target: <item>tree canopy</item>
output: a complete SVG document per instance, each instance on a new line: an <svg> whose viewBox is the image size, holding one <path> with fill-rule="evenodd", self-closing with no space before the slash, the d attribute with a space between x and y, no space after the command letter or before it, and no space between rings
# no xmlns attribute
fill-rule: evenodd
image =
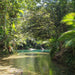
<svg viewBox="0 0 75 75"><path fill-rule="evenodd" d="M64 0L66 1L62 0L1 0L0 3L0 18L1 16L0 21L0 46L3 47L5 46L7 50L8 48L8 46L11 45L15 44L14 49L18 45L26 44L26 39L28 39L35 40L37 43L37 39L39 41L49 41L50 43L50 39L55 39L57 40L61 34L62 33L68 30L69 26L66 25L67 23L72 24L70 23L74 23L70 21L65 19L62 20L63 16L64 16L68 13L73 12L75 11L74 8L74 0ZM65 22L66 23L61 23L61 20ZM58 44L53 41L56 45ZM49 46L50 46L50 44L46 44ZM70 17L71 19L71 16ZM67 22L68 21L70 22Z"/></svg>

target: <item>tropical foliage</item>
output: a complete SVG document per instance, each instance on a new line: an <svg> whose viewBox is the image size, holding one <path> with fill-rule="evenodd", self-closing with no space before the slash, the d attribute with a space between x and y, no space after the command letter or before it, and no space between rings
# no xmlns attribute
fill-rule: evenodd
<svg viewBox="0 0 75 75"><path fill-rule="evenodd" d="M66 47L70 46L74 47L75 41L75 13L70 13L66 15L61 22L66 23L66 24L71 26L71 28L69 29L70 30L64 33L60 36L59 40L63 40L61 41L65 40L65 45Z"/></svg>
<svg viewBox="0 0 75 75"><path fill-rule="evenodd" d="M75 38L74 40L75 34L74 35L75 31L75 13L71 13L71 12L75 12L75 1L73 0L0 0L0 51L9 51L9 48L10 46L14 48L14 50L20 47L22 47L22 49L30 48L31 47L40 48L40 46L42 46L47 49L47 48L51 50L51 53L53 57L56 53L60 53L60 52L64 53L64 50L67 49L67 52L72 46L73 50L71 51L74 51ZM36 46L32 46L35 45L36 43ZM62 41L59 41L60 39ZM64 42L64 46L63 44ZM69 13L71 14L68 14ZM58 39L59 37L59 40Z"/></svg>

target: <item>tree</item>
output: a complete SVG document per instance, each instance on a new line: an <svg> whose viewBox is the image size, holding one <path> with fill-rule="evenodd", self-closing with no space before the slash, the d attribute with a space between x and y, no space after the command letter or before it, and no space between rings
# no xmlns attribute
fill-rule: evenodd
<svg viewBox="0 0 75 75"><path fill-rule="evenodd" d="M54 31L55 26L54 26L53 22L50 21L50 13L48 13L43 7L41 8L37 11L36 12L34 11L35 12L31 14L29 20L28 18L24 24L27 23L27 26L26 24L24 28L26 28L23 30L28 30L25 32L29 33L29 36L31 34L33 38L39 39L40 41L40 39L43 40L48 39L53 35L55 34Z"/></svg>
<svg viewBox="0 0 75 75"><path fill-rule="evenodd" d="M14 35L16 34L14 34L16 31L16 27L15 23L16 25L18 21L14 20L17 19L19 16L19 19L21 15L23 11L22 12L23 3L22 2L24 1L14 0L15 1L10 0L12 1L4 0L5 1L1 0L0 5L1 5L0 10L0 16L1 14L0 22L0 26L1 24L0 29L0 36L1 34L0 39L1 40L0 43L3 45L1 46L5 46L7 49L12 39L13 40L14 39ZM2 44L2 43L3 43L4 44Z"/></svg>

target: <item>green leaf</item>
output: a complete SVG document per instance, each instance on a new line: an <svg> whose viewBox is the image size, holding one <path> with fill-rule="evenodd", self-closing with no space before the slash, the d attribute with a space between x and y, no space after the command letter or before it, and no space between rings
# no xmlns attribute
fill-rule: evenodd
<svg viewBox="0 0 75 75"><path fill-rule="evenodd" d="M63 20L60 22L66 23L68 25L75 25L75 13L71 13L67 14L64 18L63 16Z"/></svg>
<svg viewBox="0 0 75 75"><path fill-rule="evenodd" d="M65 47L68 47L73 46L71 47L75 46L75 38L73 38L70 40L65 41Z"/></svg>
<svg viewBox="0 0 75 75"><path fill-rule="evenodd" d="M71 39L75 37L75 30L70 30L66 32L61 35L58 40L62 41L67 39Z"/></svg>
<svg viewBox="0 0 75 75"><path fill-rule="evenodd" d="M15 24L13 23L12 25L12 29L16 31Z"/></svg>
<svg viewBox="0 0 75 75"><path fill-rule="evenodd" d="M8 34L9 34L9 33L8 29L5 29L5 33Z"/></svg>
<svg viewBox="0 0 75 75"><path fill-rule="evenodd" d="M24 11L23 10L19 10L20 13L23 14L24 14Z"/></svg>

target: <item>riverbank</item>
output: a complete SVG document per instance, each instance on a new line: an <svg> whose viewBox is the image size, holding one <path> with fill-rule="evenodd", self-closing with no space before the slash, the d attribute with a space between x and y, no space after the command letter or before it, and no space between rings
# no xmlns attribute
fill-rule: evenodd
<svg viewBox="0 0 75 75"><path fill-rule="evenodd" d="M58 56L56 53L52 58L52 60L57 62L58 63L64 65L62 66L66 66L70 68L71 68L71 70L75 71L75 56L74 56L73 56L69 51L65 52L61 55L60 56L58 52Z"/></svg>

